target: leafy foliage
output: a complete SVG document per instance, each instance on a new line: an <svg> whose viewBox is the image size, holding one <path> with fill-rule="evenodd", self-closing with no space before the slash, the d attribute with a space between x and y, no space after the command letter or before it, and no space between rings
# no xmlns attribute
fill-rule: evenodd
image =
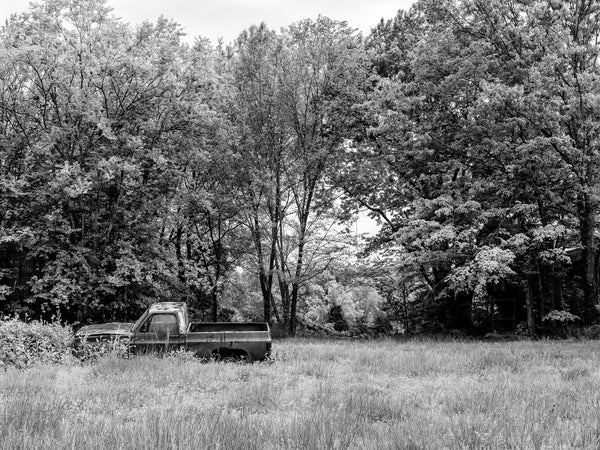
<svg viewBox="0 0 600 450"><path fill-rule="evenodd" d="M9 19L0 30L0 310L50 319L55 314L72 321L131 318L153 300L187 300L193 313L203 320L225 318L267 320L294 333L297 323L358 333L394 328L403 331L463 329L482 334L526 324L530 335L555 311L566 311L588 324L597 319L599 242L596 231L600 205L599 124L598 114L600 7L598 0L540 1L419 0L412 8L376 25L365 40L345 23L324 17L300 21L275 32L263 24L243 30L233 45L212 47L205 39L186 45L179 25L165 18L131 27L114 16L104 0L46 0ZM378 221L381 231L366 244L349 231L358 207Z"/></svg>
<svg viewBox="0 0 600 450"><path fill-rule="evenodd" d="M582 320L581 318L568 312L569 311L562 311L554 310L544 316L543 321L555 324L562 324L575 323Z"/></svg>
<svg viewBox="0 0 600 450"><path fill-rule="evenodd" d="M20 368L26 368L38 363L62 363L67 361L71 355L72 333L71 329L55 322L51 323L45 323L37 321L23 322L17 319L0 320L0 365L5 367L12 366Z"/></svg>

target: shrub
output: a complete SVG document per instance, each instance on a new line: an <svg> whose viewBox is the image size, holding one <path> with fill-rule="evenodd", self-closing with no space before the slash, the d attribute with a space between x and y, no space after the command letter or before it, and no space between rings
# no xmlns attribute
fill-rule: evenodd
<svg viewBox="0 0 600 450"><path fill-rule="evenodd" d="M15 366L23 369L39 362L48 363L58 363L63 362L69 357L71 352L72 332L70 328L63 326L58 323L43 323L38 321L24 322L16 319L0 320L0 366Z"/></svg>
<svg viewBox="0 0 600 450"><path fill-rule="evenodd" d="M583 332L582 333L584 338L589 339L600 339L600 326L599 324L596 324L586 327L583 328Z"/></svg>
<svg viewBox="0 0 600 450"><path fill-rule="evenodd" d="M577 327L581 327L581 318L566 311L553 310L543 318L542 322L548 329L551 335L563 337L571 337L577 335Z"/></svg>
<svg viewBox="0 0 600 450"><path fill-rule="evenodd" d="M93 362L104 357L115 357L124 358L129 357L128 344L127 340L122 338L114 338L88 344L76 342L73 349L73 354L82 362Z"/></svg>
<svg viewBox="0 0 600 450"><path fill-rule="evenodd" d="M565 324L570 324L580 322L581 318L578 316L574 315L567 311L562 311L554 310L549 313L543 318L543 322L546 322L558 324L558 323Z"/></svg>

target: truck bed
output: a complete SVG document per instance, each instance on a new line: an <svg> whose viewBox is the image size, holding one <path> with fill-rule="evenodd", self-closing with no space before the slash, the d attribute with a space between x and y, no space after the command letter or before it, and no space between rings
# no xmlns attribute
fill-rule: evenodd
<svg viewBox="0 0 600 450"><path fill-rule="evenodd" d="M190 324L186 338L186 344L189 350L206 356L217 352L223 356L228 355L245 354L251 360L261 360L270 354L271 346L271 340L269 327L267 323L253 322L233 322L225 323L203 322L196 322Z"/></svg>
<svg viewBox="0 0 600 450"><path fill-rule="evenodd" d="M268 332L269 330L267 323L255 322L193 322L189 324L188 332L235 332L258 331Z"/></svg>

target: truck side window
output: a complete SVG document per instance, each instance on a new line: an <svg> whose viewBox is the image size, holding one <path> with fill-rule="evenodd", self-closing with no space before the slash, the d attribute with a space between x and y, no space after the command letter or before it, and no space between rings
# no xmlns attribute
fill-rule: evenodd
<svg viewBox="0 0 600 450"><path fill-rule="evenodd" d="M178 334L178 327L176 315L172 314L156 314L151 316L148 322L148 328L147 332L152 333L173 335Z"/></svg>
<svg viewBox="0 0 600 450"><path fill-rule="evenodd" d="M138 332L147 333L168 334L170 335L179 334L178 328L177 319L174 314L156 314L150 316L141 326Z"/></svg>

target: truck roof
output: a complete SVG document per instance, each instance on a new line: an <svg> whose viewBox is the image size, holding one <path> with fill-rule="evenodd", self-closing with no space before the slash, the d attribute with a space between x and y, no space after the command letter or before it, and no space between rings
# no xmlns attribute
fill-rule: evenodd
<svg viewBox="0 0 600 450"><path fill-rule="evenodd" d="M182 302L160 302L152 304L149 308L149 313L164 312L182 312L187 311L187 307L186 303Z"/></svg>

